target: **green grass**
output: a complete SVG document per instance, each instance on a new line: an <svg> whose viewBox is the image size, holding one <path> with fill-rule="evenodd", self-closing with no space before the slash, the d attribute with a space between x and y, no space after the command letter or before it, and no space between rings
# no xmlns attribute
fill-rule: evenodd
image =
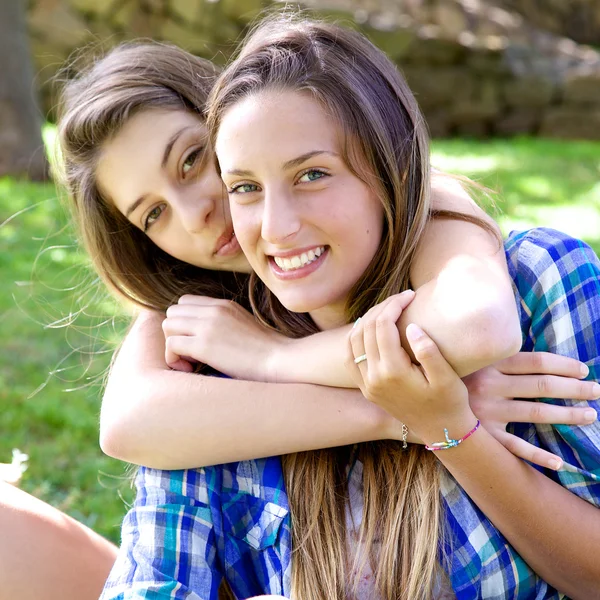
<svg viewBox="0 0 600 600"><path fill-rule="evenodd" d="M118 307L97 289L83 253L77 251L53 186L32 184L5 179L0 180L0 263L3 284L0 296L0 411L2 418L0 441L0 462L8 462L15 446L30 455L30 466L23 479L22 487L81 520L113 540L118 540L118 526L126 508L121 493L130 502L132 492L120 478L126 473L124 465L104 457L98 447L98 419L101 378L122 328L122 320L115 324L110 318L120 315ZM600 251L600 144L520 139L479 142L462 140L438 141L433 144L435 166L469 176L499 192L496 203L502 214L499 219L505 231L537 225L553 226L583 238ZM74 325L61 328L47 326L70 316L77 315Z"/></svg>
<svg viewBox="0 0 600 600"><path fill-rule="evenodd" d="M119 327L111 322L98 326L106 317L119 314L116 305L99 291L83 255L76 250L54 187L0 178L0 267L3 283L0 299L0 410L2 424L0 440L0 462L10 462L12 448L17 448L30 455L29 468L23 478L21 487L74 516L113 540L118 540L120 522L125 509L120 493L130 502L132 494L128 484L119 479L125 472L123 464L105 457L98 448L98 423L100 383L112 350L120 336ZM73 315L74 325L59 328L60 320Z"/></svg>
<svg viewBox="0 0 600 600"><path fill-rule="evenodd" d="M495 201L498 213L494 213L506 234L513 229L519 230L541 225L558 229L585 240L600 253L600 144L593 142L575 142L522 138L511 140L492 140L484 142L464 140L436 141L433 145L433 164L441 169L467 176L498 192Z"/></svg>

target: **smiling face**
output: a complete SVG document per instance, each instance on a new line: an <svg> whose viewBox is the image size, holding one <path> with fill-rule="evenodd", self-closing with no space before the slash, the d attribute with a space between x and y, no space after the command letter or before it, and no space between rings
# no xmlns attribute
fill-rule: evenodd
<svg viewBox="0 0 600 600"><path fill-rule="evenodd" d="M229 108L222 118L216 141L216 150L223 180L229 194L233 222L237 237L251 266L287 309L296 312L309 312L321 330L345 323L344 310L348 294L370 264L380 244L383 226L383 208L376 194L348 168L342 157L342 133L331 116L308 93L266 91L248 97Z"/></svg>
<svg viewBox="0 0 600 600"><path fill-rule="evenodd" d="M193 265L209 269L248 272L249 266L234 235L225 190L214 166L213 156L208 147L207 132L203 122L188 110L152 110L136 113L112 139L103 146L96 172L98 186L104 197L112 201L119 211L163 250L174 257Z"/></svg>

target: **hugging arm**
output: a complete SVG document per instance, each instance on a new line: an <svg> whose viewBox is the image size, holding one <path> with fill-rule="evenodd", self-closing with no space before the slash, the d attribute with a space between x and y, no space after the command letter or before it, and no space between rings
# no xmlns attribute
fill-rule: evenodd
<svg viewBox="0 0 600 600"><path fill-rule="evenodd" d="M108 454L126 461L158 468L181 468L221 463L371 440L401 437L401 424L378 407L366 401L359 390L344 390L304 384L276 384L211 377L170 370L164 362L165 343L161 327L162 315L146 312L138 317L118 354L112 368L102 403L100 439L103 450Z"/></svg>
<svg viewBox="0 0 600 600"><path fill-rule="evenodd" d="M101 420L101 446L106 453L120 459L157 468L184 468L381 439L401 439L401 423L367 401L358 391L293 383L277 384L262 381L285 379L270 375L270 359L264 348L276 347L276 357L288 343L282 337L258 326L252 317L236 305L211 298L188 298L171 308L164 325L171 353L193 357L231 375L256 381L243 381L210 377L169 370L164 361L165 346L160 315L143 314L134 325L114 363L103 400ZM311 375L316 382L342 385L327 379L345 371L344 365L347 331L321 333L295 342L293 354L287 354L288 368L298 380ZM453 286L449 275L440 287L432 277L429 262L419 256L418 261L424 270L422 290L445 310L441 296L441 287L460 295L463 289ZM497 242L486 232L470 224L440 220L433 223L435 227L456 226L453 236L456 244L465 227L482 237L494 263L498 261ZM522 405L517 419L504 402L503 407L505 423L514 420L549 422L546 413L531 414L529 407ZM465 341L475 360L491 360L493 344L482 347L483 341L475 336ZM480 326L473 331L490 335L481 320L488 320L492 328L504 320L491 318L491 306L500 296L494 292L485 297L488 307L480 312ZM554 414L550 417L565 422L583 422L581 414ZM472 382L480 397L485 396L487 381L475 378ZM496 269L503 289L506 266L503 261ZM528 391L510 390L515 395L531 397L532 382L527 382ZM493 380L495 396L499 386L508 386L507 379ZM585 387L572 397L593 398ZM443 323L437 308L432 308L433 322ZM552 390L562 394L564 389L557 381ZM455 333L457 340L465 338L463 328ZM408 309L418 310L418 296ZM572 388L576 381L566 379L563 383ZM580 376L571 369L564 374L574 377ZM506 340L506 346L513 344L512 333ZM500 358L508 349L503 348L494 358ZM508 327L504 322L500 333L505 335ZM432 247L434 258L440 250ZM408 311L404 321L412 318Z"/></svg>

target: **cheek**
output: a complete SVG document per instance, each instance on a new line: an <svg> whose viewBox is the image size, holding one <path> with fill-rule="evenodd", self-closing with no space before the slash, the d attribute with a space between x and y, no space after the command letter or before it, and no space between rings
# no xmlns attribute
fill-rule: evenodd
<svg viewBox="0 0 600 600"><path fill-rule="evenodd" d="M256 211L253 207L237 205L235 202L230 202L230 209L232 222L236 236L245 254L251 255L258 242L260 235L260 221Z"/></svg>

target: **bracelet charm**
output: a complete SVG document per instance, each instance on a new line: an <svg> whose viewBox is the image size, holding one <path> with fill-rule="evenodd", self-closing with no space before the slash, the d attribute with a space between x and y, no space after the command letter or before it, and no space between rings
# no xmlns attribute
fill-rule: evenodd
<svg viewBox="0 0 600 600"><path fill-rule="evenodd" d="M477 420L477 422L473 429L471 430L461 438L457 439L451 439L449 436L448 430L444 427L445 441L443 442L437 442L430 445L425 445L425 449L432 451L444 450L452 448L457 446L472 435L480 426L480 420Z"/></svg>

